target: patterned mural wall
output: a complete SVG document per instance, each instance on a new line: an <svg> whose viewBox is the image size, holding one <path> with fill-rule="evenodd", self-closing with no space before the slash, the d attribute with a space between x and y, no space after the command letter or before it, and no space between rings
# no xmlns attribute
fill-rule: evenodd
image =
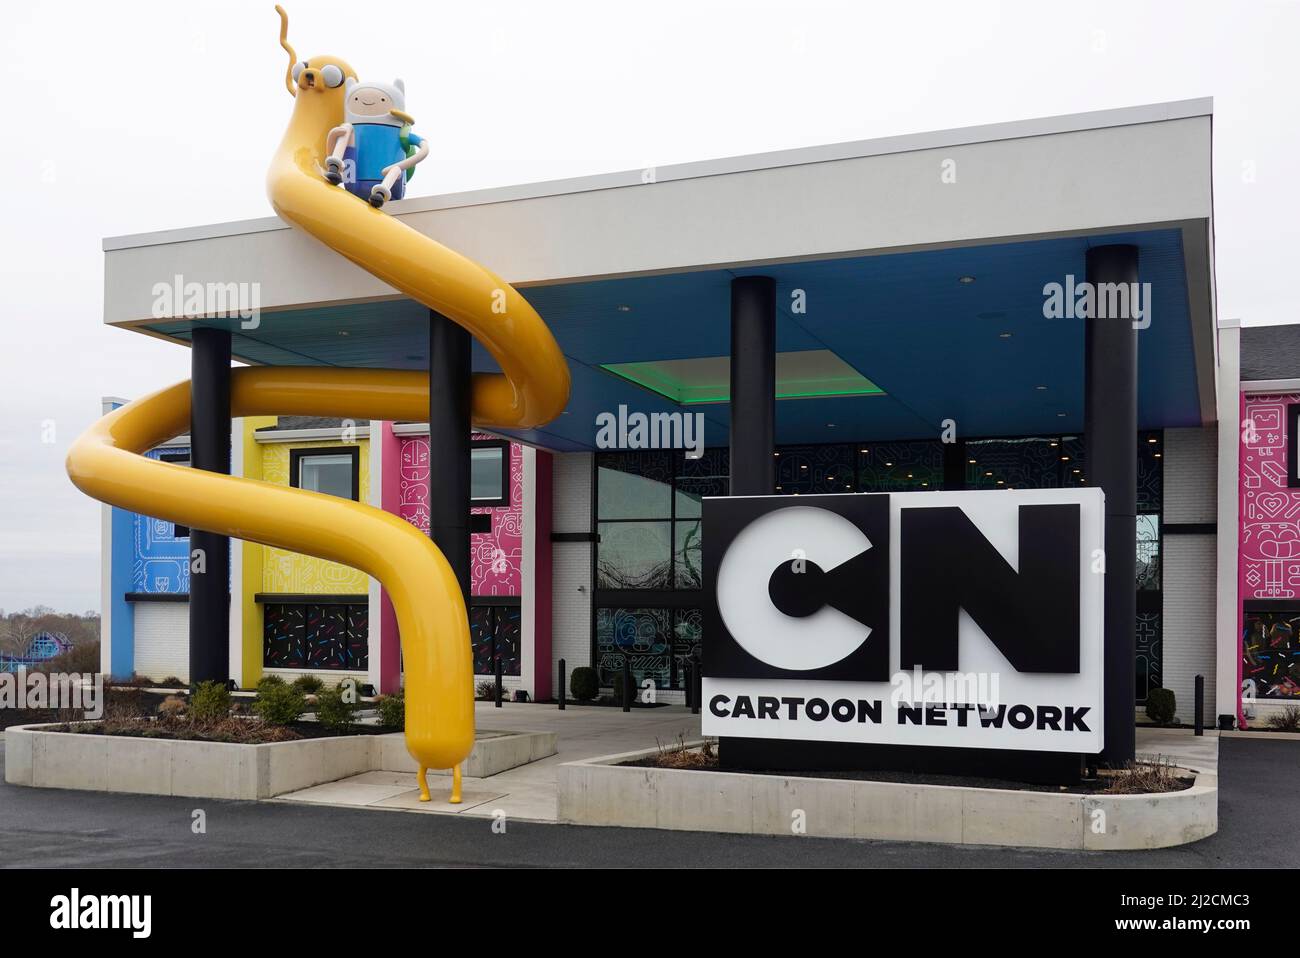
<svg viewBox="0 0 1300 958"><path fill-rule="evenodd" d="M369 587L369 579L364 573L347 566L277 548L254 546L264 549L262 591L268 593L291 594L365 594ZM335 441L269 443L261 445L263 481L289 486L290 449L323 449L338 448L345 444ZM359 500L366 503L369 493L369 442L360 439Z"/></svg>
<svg viewBox="0 0 1300 958"><path fill-rule="evenodd" d="M479 515L491 515L491 532L471 535L471 596L519 596L522 555L522 520L523 455L520 447L512 442L509 446L509 505L496 507L475 507L470 512ZM426 436L408 436L401 439L399 491L399 515L427 534L429 527L428 499L429 483L429 444ZM474 440L485 441L494 438L475 433Z"/></svg>
<svg viewBox="0 0 1300 958"><path fill-rule="evenodd" d="M181 529L181 536L176 535L176 527L173 522L137 514L133 515L133 538L132 592L163 594L189 594L189 530ZM189 447L168 447L149 451L147 457L153 459L189 458Z"/></svg>
<svg viewBox="0 0 1300 958"><path fill-rule="evenodd" d="M1242 678L1259 698L1300 698L1300 643L1297 639L1297 626L1300 622L1300 488L1288 484L1288 406L1300 404L1300 394L1262 395L1243 396L1239 496L1240 501L1239 598L1247 606L1241 621L1243 641Z"/></svg>

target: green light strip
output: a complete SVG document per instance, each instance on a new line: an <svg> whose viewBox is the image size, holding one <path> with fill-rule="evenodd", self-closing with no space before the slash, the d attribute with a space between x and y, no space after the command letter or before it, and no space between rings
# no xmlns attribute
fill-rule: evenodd
<svg viewBox="0 0 1300 958"><path fill-rule="evenodd" d="M664 377L645 376L647 364L628 363L624 364L602 364L600 368L620 378L642 387L680 405L713 404L730 402L729 388L714 396L683 398L681 385L674 386ZM862 387L839 389L830 388L823 390L812 389L783 391L778 382L776 400L815 398L836 398L885 395L885 391L864 378ZM630 367L637 367L644 378L632 375L626 370ZM648 379L657 380L659 384L653 382Z"/></svg>

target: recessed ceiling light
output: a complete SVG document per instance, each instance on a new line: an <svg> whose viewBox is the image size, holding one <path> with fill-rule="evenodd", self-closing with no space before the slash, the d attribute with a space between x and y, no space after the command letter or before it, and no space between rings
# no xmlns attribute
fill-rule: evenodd
<svg viewBox="0 0 1300 958"><path fill-rule="evenodd" d="M1067 414L1063 412L1058 412L1057 415L1058 418L1064 418Z"/></svg>
<svg viewBox="0 0 1300 958"><path fill-rule="evenodd" d="M1157 443L1157 439L1155 438L1148 438L1148 440L1147 440L1149 444L1153 444Z"/></svg>
<svg viewBox="0 0 1300 958"><path fill-rule="evenodd" d="M1067 455L1062 455L1060 458L1061 461L1069 461L1070 457Z"/></svg>
<svg viewBox="0 0 1300 958"><path fill-rule="evenodd" d="M971 464L976 464L976 460L974 459L968 459L968 463Z"/></svg>
<svg viewBox="0 0 1300 958"><path fill-rule="evenodd" d="M888 467L892 467L893 463L891 462L887 462L884 464Z"/></svg>
<svg viewBox="0 0 1300 958"><path fill-rule="evenodd" d="M615 307L620 312L630 312L632 308L630 305L624 304L620 304Z"/></svg>
<svg viewBox="0 0 1300 958"><path fill-rule="evenodd" d="M1154 459L1155 458L1161 458L1162 454L1157 452L1153 454Z"/></svg>
<svg viewBox="0 0 1300 958"><path fill-rule="evenodd" d="M828 422L826 425L827 428L835 428L836 424Z"/></svg>
<svg viewBox="0 0 1300 958"><path fill-rule="evenodd" d="M808 468L809 467L805 464L806 465L801 465L801 470L807 470Z"/></svg>
<svg viewBox="0 0 1300 958"><path fill-rule="evenodd" d="M861 451L860 452L864 454L868 453L868 449L864 448L863 448L859 450Z"/></svg>
<svg viewBox="0 0 1300 958"><path fill-rule="evenodd" d="M964 275L958 278L961 284L967 285L971 284L975 282L975 277L968 275Z"/></svg>
<svg viewBox="0 0 1300 958"><path fill-rule="evenodd" d="M1008 331L1003 332L999 333L999 338L1004 340L1012 338L1012 333Z"/></svg>
<svg viewBox="0 0 1300 958"><path fill-rule="evenodd" d="M1045 391L1048 387L1044 384L1039 384L1035 386L1035 390L1041 391Z"/></svg>
<svg viewBox="0 0 1300 958"><path fill-rule="evenodd" d="M341 330L338 332L338 336L345 337L349 336L349 332L345 330Z"/></svg>

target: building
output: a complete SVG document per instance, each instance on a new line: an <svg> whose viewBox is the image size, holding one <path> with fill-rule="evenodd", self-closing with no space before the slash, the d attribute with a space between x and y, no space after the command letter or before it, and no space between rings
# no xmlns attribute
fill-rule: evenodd
<svg viewBox="0 0 1300 958"><path fill-rule="evenodd" d="M701 641L700 500L704 495L1101 486L1107 495L1106 597L1107 696L1117 735L1155 684L1175 690L1181 718L1190 719L1195 675L1206 677L1206 716L1234 722L1242 615L1237 596L1237 537L1219 534L1237 523L1238 328L1215 314L1210 100L1194 100L773 153L392 203L393 217L488 266L521 291L550 327L569 362L573 388L566 412L546 426L508 433L520 456L519 684L537 699L551 696L558 663L598 666L607 685L624 660L671 699L681 696L684 663ZM272 217L105 240L105 322L194 348L197 368L220 369L221 348L251 364L429 369L432 319L425 308ZM205 284L256 283L262 312L254 330L232 315L156 317L149 293L160 275ZM419 521L401 502L402 482L418 483L421 452L401 424L367 423L384 435L380 454L370 447L370 501ZM375 584L348 580L345 596L369 595L368 674L385 688L396 680L390 624ZM702 456L660 447L628 428L602 436L599 424L640 414L673 428L703 425ZM257 622L249 601L267 608L311 602L312 589L287 583L242 597L244 622ZM114 561L112 620L130 614L117 600L129 592ZM474 343L473 370L495 372L492 356ZM514 629L509 613L492 612L483 630ZM255 564L248 546L232 565L247 581ZM260 434L242 441L243 455L277 444ZM246 630L229 647L254 648ZM434 435L461 435L455 420Z"/></svg>
<svg viewBox="0 0 1300 958"><path fill-rule="evenodd" d="M1245 717L1252 725L1264 723L1271 714L1288 705L1300 704L1300 560L1300 478L1296 458L1300 443L1297 427L1300 418L1300 325L1247 327L1240 330L1241 396L1239 514L1239 574L1237 579L1242 647L1240 679L1245 697Z"/></svg>
<svg viewBox="0 0 1300 958"><path fill-rule="evenodd" d="M311 673L331 682L347 676L391 690L398 686L399 655L395 622L381 588L363 574L344 565L254 543L232 542L231 570L230 675L243 687L253 687L263 674L278 674L289 679ZM307 417L265 417L235 420L232 429L233 475L344 496L382 508L428 531L429 434L425 424L316 419ZM103 542L105 605L116 613L104 627L101 651L105 670L118 677L188 678L190 531L173 523L105 507L108 519ZM499 656L506 688L533 688L523 680L520 641L520 588L523 533L524 450L520 445L476 432L472 446L473 497L471 618L476 675L492 676ZM188 436L182 436L150 452L152 458L189 466ZM370 436L380 437L380 453L374 453ZM123 400L105 400L108 409Z"/></svg>

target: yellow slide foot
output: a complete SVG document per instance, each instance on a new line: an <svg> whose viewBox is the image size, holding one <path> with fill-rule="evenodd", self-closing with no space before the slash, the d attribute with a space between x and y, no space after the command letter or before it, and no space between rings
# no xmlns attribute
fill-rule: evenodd
<svg viewBox="0 0 1300 958"><path fill-rule="evenodd" d="M460 804L462 801L462 770L459 763L453 767L453 778L452 793L450 799L450 804Z"/></svg>
<svg viewBox="0 0 1300 958"><path fill-rule="evenodd" d="M427 768L421 764L418 771L418 782L420 790L420 796L419 801L424 802L429 802L431 798L427 782Z"/></svg>

